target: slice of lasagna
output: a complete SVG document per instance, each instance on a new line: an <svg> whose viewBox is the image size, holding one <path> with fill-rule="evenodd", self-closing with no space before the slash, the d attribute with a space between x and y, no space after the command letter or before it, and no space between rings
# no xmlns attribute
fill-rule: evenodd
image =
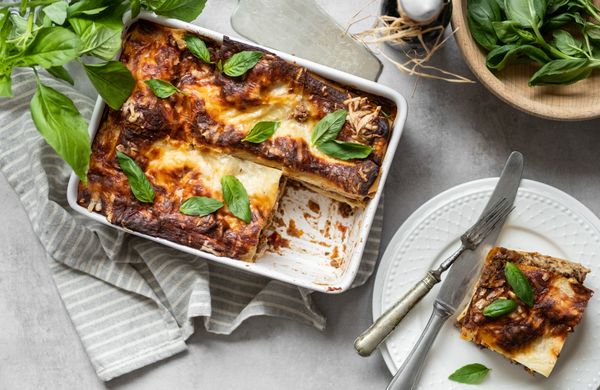
<svg viewBox="0 0 600 390"><path fill-rule="evenodd" d="M142 233L161 238L218 255L252 261L259 255L266 238L262 234L269 225L283 187L284 180L280 171L209 150L197 148L185 142L166 136L156 140L143 134L143 130L122 121L118 112L111 111L105 115L105 119L93 143L93 150L88 177L89 183L87 187L80 185L78 202L92 211L104 214L111 223ZM204 217L181 214L179 208L184 201L194 196L201 196L223 201L221 178L227 175L235 176L243 185L248 195L252 217L250 223L246 223L233 215L226 206ZM156 192L153 204L142 203L133 196L127 179L115 157L117 149L133 158L142 169Z"/></svg>
<svg viewBox="0 0 600 390"><path fill-rule="evenodd" d="M522 252L496 247L489 252L479 281L469 304L458 320L462 338L499 353L514 362L519 363L531 370L548 377L553 369L567 336L581 320L586 306L593 292L582 285L589 270L578 264L532 252ZM505 276L505 266L509 262L515 265L528 282L533 292L532 306L520 300ZM507 299L517 303L505 315L492 315L486 309L493 301Z"/></svg>
<svg viewBox="0 0 600 390"><path fill-rule="evenodd" d="M298 180L315 190L353 205L363 205L376 190L380 173L380 166L386 151L396 110L395 105L388 100L353 90L323 79L301 67L262 49L232 41L225 37L222 43L201 36L210 53L212 63L206 63L194 56L186 47L186 31L162 26L146 21L139 21L131 26L124 40L121 59L131 71L137 81L137 87L122 109L123 116L129 123L142 125L149 120L178 127L181 131L175 136L194 145L210 148L282 170L285 176ZM373 150L367 158L346 160L330 157L312 144L310 135L317 123L329 113L343 109L348 112L346 120L336 139L370 146ZM215 64L223 62L242 51L262 51L263 55L259 62L241 78L224 75ZM254 143L243 140L253 127L260 121L279 121L280 125L272 136L264 142ZM149 79L159 79L170 82L181 91L159 102L142 81Z"/></svg>

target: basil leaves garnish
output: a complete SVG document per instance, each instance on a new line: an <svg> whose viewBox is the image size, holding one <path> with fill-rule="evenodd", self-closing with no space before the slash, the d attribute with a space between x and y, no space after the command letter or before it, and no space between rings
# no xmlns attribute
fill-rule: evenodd
<svg viewBox="0 0 600 390"><path fill-rule="evenodd" d="M372 150L370 146L362 144L343 141L334 140L332 141L328 141L317 146L318 149L329 156L342 160L357 159L363 159L367 157L371 154Z"/></svg>
<svg viewBox="0 0 600 390"><path fill-rule="evenodd" d="M88 77L98 92L109 106L117 111L129 97L135 85L135 81L130 72L125 65L118 61L111 61L101 64L84 64L84 68Z"/></svg>
<svg viewBox="0 0 600 390"><path fill-rule="evenodd" d="M154 94L158 97L162 99L168 98L175 93L181 91L170 83L166 81L158 79L150 79L143 82L148 85Z"/></svg>
<svg viewBox="0 0 600 390"><path fill-rule="evenodd" d="M369 156L373 149L367 145L356 143L336 140L336 139L346 120L347 110L338 110L328 114L318 122L311 134L311 142L322 152L329 156L343 160L347 160L356 158L363 159Z"/></svg>
<svg viewBox="0 0 600 390"><path fill-rule="evenodd" d="M145 203L153 203L155 196L155 192L151 184L140 167L136 163L134 160L127 155L117 150L116 156L120 166L127 178L132 192L136 199Z"/></svg>
<svg viewBox="0 0 600 390"><path fill-rule="evenodd" d="M87 123L69 98L56 90L41 83L36 72L37 88L30 103L30 110L34 124L49 145L55 150L58 155L70 165L83 183L87 185L87 172L91 151L87 129Z"/></svg>
<svg viewBox="0 0 600 390"><path fill-rule="evenodd" d="M527 278L517 266L511 262L506 262L504 270L505 276L508 283L512 289L519 299L529 306L533 308L534 302L534 292Z"/></svg>
<svg viewBox="0 0 600 390"><path fill-rule="evenodd" d="M490 304L484 308L483 313L484 316L493 318L502 316L510 313L514 311L517 307L517 303L510 299L497 299Z"/></svg>
<svg viewBox="0 0 600 390"><path fill-rule="evenodd" d="M221 182L224 200L232 214L246 223L250 223L252 219L252 215L250 207L250 203L248 195L243 185L235 176L228 175L221 178Z"/></svg>
<svg viewBox="0 0 600 390"><path fill-rule="evenodd" d="M320 120L314 128L311 135L311 141L313 145L317 146L325 142L330 141L335 139L341 130L346 120L347 112L346 110L338 110L328 114Z"/></svg>
<svg viewBox="0 0 600 390"><path fill-rule="evenodd" d="M472 363L464 366L458 369L447 378L451 380L460 383L469 384L478 384L482 382L491 370L482 364L478 363Z"/></svg>
<svg viewBox="0 0 600 390"><path fill-rule="evenodd" d="M231 77L238 77L244 75L248 71L254 67L263 56L263 53L258 51L243 51L237 53L233 55L223 63L219 62L218 66L220 70L227 75Z"/></svg>
<svg viewBox="0 0 600 390"><path fill-rule="evenodd" d="M194 216L205 216L210 214L218 210L224 206L223 203L215 199L208 197L199 196L191 197L181 204L179 211L184 214Z"/></svg>
<svg viewBox="0 0 600 390"><path fill-rule="evenodd" d="M193 55L208 64L212 63L209 51L204 41L198 37L193 35L187 34L184 39L187 47Z"/></svg>
<svg viewBox="0 0 600 390"><path fill-rule="evenodd" d="M262 121L255 124L251 130L242 140L253 143L259 143L263 142L271 137L275 132L282 122L279 121Z"/></svg>

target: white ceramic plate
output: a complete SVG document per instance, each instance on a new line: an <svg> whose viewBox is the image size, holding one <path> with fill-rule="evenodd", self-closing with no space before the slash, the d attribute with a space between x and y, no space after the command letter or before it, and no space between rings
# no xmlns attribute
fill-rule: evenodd
<svg viewBox="0 0 600 390"><path fill-rule="evenodd" d="M461 339L453 317L445 324L430 352L424 367L419 389L473 389L473 385L463 385L447 380L448 374L468 363L481 363L492 369L490 375L477 389L527 390L534 389L579 390L596 389L600 383L600 333L596 330L600 323L600 298L597 293L590 301L584 316L574 333L570 334L550 378L531 375L498 354L478 347ZM458 236L475 222L497 183L497 177L469 182L446 191L424 204L407 219L392 239L382 259L376 278L373 299L373 317L377 317L423 276L425 272L450 254L459 245ZM515 202L516 208L509 217L498 240L497 245L519 250L534 251L579 262L592 270L584 284L596 292L600 291L600 220L578 201L556 188L530 180L523 180ZM439 284L408 315L380 349L390 371L395 373L416 342L430 315Z"/></svg>

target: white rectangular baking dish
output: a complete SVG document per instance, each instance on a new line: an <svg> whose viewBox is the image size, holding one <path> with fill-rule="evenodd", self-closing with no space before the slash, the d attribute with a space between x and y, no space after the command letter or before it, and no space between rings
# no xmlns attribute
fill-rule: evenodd
<svg viewBox="0 0 600 390"><path fill-rule="evenodd" d="M407 117L407 104L403 96L390 88L356 76L240 39L235 40L268 50L288 61L293 62L323 77L347 86L389 99L397 105L397 113L387 151L382 163L380 181L375 195L363 210L359 210L348 216L338 211L338 203L304 188L288 187L275 216L276 223L272 229L289 241L289 247L266 253L253 264L226 257L221 257L163 239L132 231L109 223L103 215L91 212L77 203L79 179L73 172L68 185L67 197L69 205L76 211L98 222L194 255L222 264L316 291L327 293L339 293L348 289L356 276L378 204ZM174 28L186 29L220 42L224 38L222 34L177 20L164 18L148 13L143 13L127 25L138 19L146 20ZM90 139L93 140L106 105L99 96L89 124ZM297 229L302 230L303 234L288 234L288 227L293 219ZM320 212L316 213L314 203L309 207L307 203L309 199L318 204Z"/></svg>

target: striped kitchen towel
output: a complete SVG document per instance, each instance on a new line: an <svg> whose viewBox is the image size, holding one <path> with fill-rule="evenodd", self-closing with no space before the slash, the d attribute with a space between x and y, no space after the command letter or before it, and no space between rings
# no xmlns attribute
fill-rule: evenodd
<svg viewBox="0 0 600 390"><path fill-rule="evenodd" d="M310 291L277 281L231 269L116 230L79 215L68 207L66 193L70 170L44 141L33 125L29 111L29 102L35 90L35 80L31 71L24 70L13 73L13 99L0 99L0 169L21 200L36 233L45 249L57 288L77 332L99 377L108 380L185 350L185 341L194 331L194 317L203 317L206 330L228 335L247 318L258 315L283 317L304 322L320 329L325 328L325 319L313 304ZM355 285L363 284L373 271L377 257L382 223L382 205L380 205ZM67 85L42 76L42 81L70 97L86 118L90 118L94 100Z"/></svg>

